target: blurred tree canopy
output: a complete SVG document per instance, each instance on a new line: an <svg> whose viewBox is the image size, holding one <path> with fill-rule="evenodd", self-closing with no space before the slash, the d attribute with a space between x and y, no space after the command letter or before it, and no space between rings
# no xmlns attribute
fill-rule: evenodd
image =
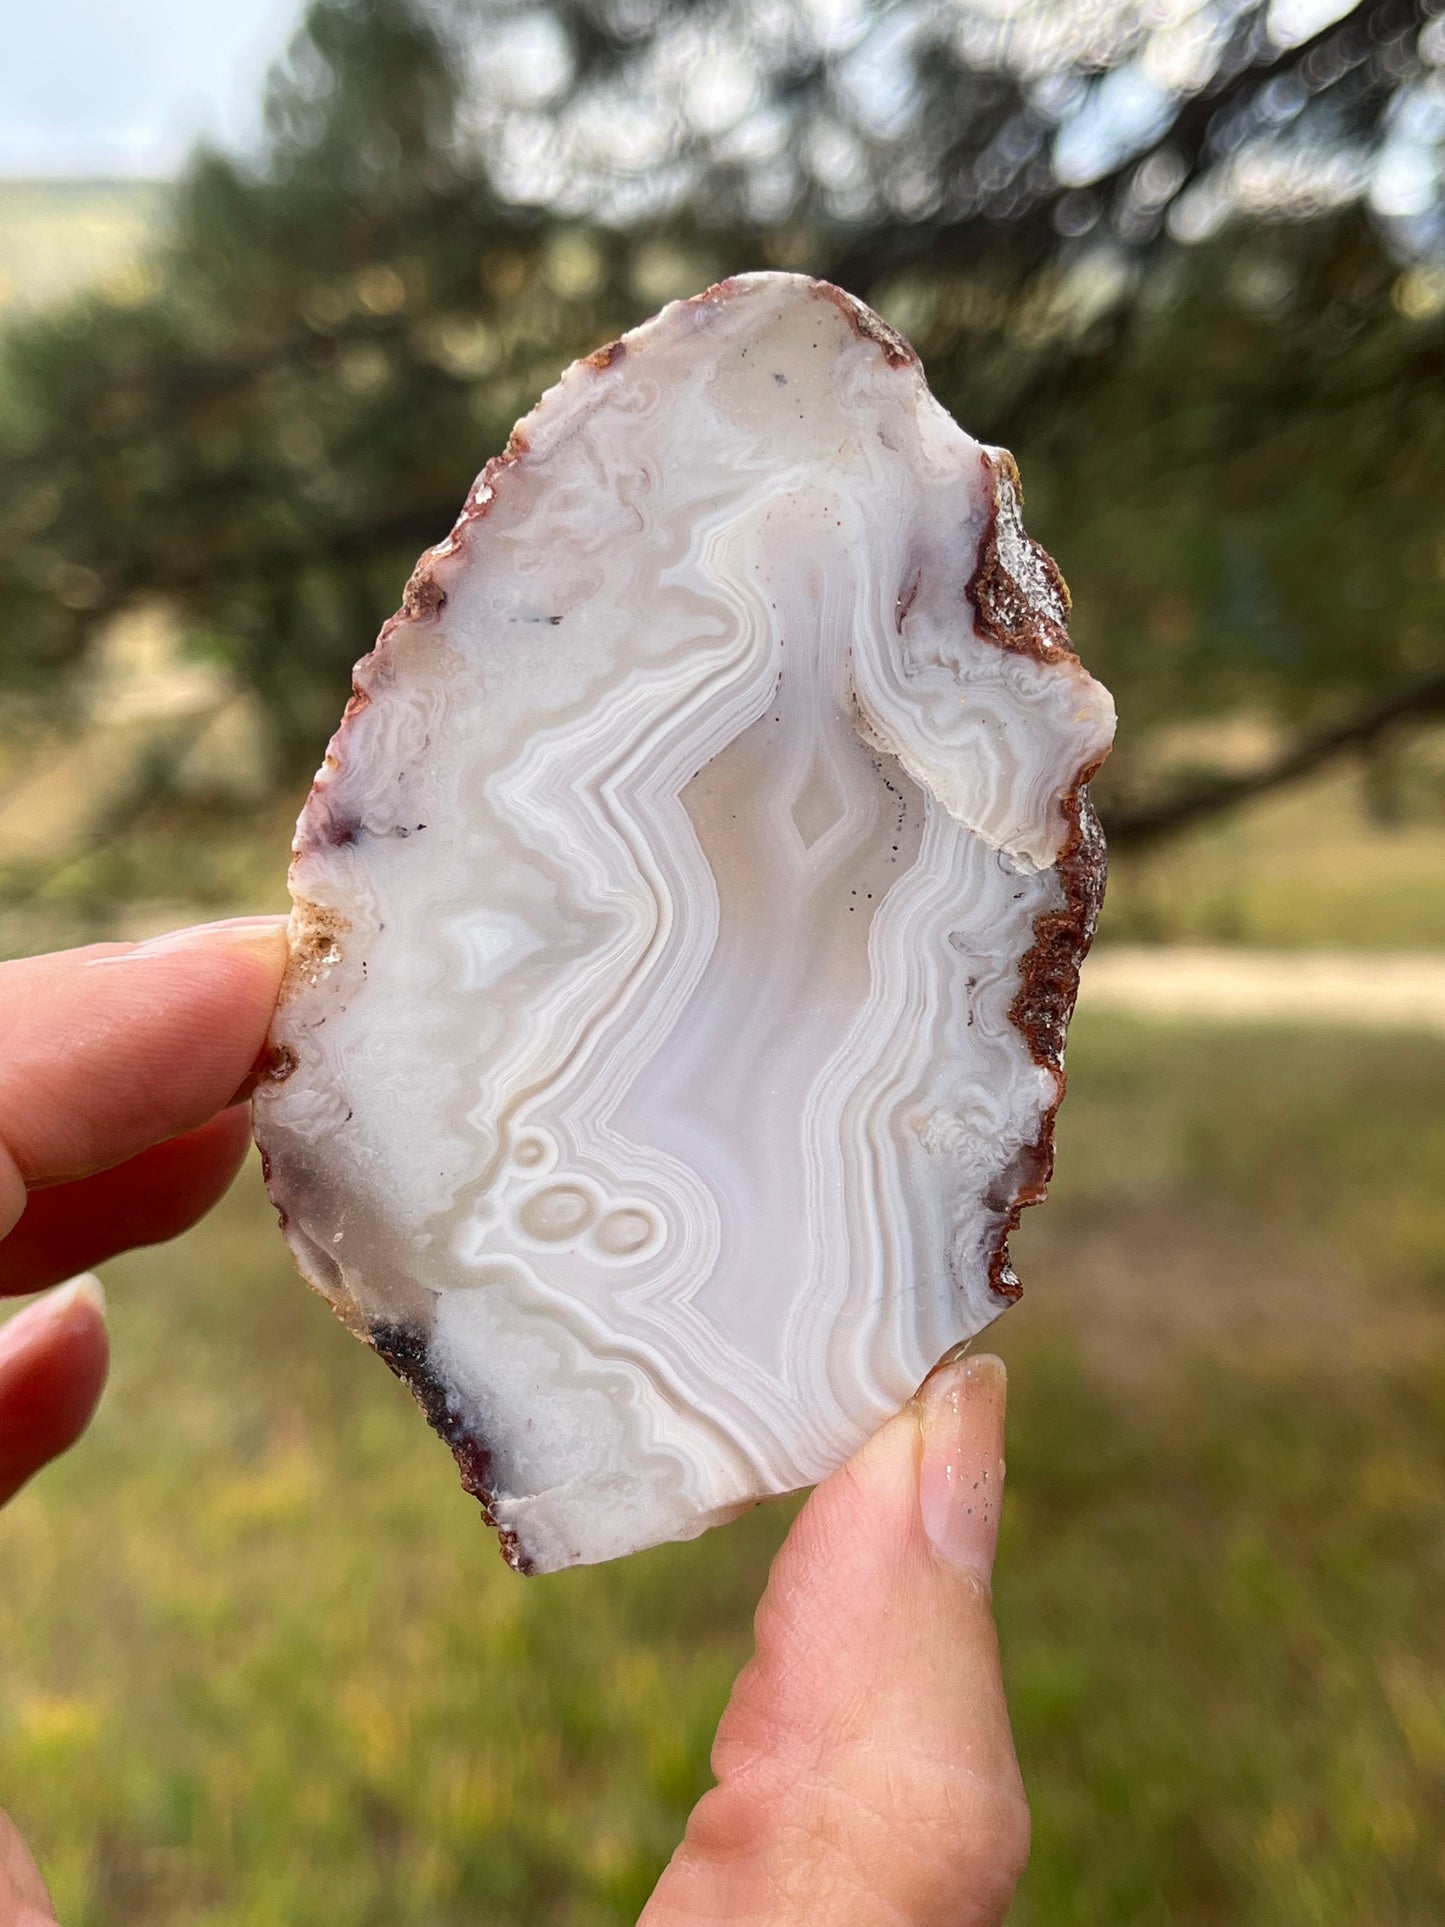
<svg viewBox="0 0 1445 1927"><path fill-rule="evenodd" d="M265 151L245 161L202 152L175 193L172 231L134 288L12 327L0 350L0 674L17 717L79 688L100 618L144 598L168 598L194 645L229 663L264 702L283 768L313 763L363 654L421 547L444 536L473 474L566 361L722 274L768 265L828 274L881 308L920 348L939 397L979 437L1014 447L1030 490L1030 526L1058 556L1075 591L1080 647L1117 694L1125 724L1107 795L1117 832L1142 839L1445 707L1445 656L1438 620L1445 566L1445 15L1398 0L730 0L315 0L268 94ZM1160 774L1169 724L1244 710L1285 724L1284 753L1243 780Z"/></svg>

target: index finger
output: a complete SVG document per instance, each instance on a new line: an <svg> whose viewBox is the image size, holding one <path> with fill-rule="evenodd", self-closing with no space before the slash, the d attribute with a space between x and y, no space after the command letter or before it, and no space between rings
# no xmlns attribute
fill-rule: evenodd
<svg viewBox="0 0 1445 1927"><path fill-rule="evenodd" d="M105 945L0 964L0 1140L19 1179L27 1186L57 1183L105 1169L206 1122L233 1098L263 1046L285 964L284 919L266 916L203 926L137 945Z"/></svg>

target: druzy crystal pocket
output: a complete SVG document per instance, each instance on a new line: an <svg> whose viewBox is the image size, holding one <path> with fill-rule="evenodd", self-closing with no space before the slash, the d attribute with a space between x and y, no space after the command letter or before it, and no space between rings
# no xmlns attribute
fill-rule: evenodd
<svg viewBox="0 0 1445 1927"><path fill-rule="evenodd" d="M867 309L825 283L761 274L711 288L569 370L477 480L451 537L424 557L357 684L297 828L291 965L256 1112L271 1190L304 1275L413 1388L520 1567L544 1571L694 1534L751 1501L816 1481L901 1404L947 1346L978 1331L1017 1293L1006 1238L1047 1180L1067 1021L1103 884L1103 850L1085 787L1111 742L1113 706L1070 649L1063 581L1022 529L1012 458L973 442L931 397L913 352Z"/></svg>

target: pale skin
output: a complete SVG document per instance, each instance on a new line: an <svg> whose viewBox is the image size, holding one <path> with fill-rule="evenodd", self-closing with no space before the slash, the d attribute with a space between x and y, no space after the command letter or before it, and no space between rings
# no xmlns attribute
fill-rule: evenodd
<svg viewBox="0 0 1445 1927"><path fill-rule="evenodd" d="M1003 1693L989 1593L1003 1476L1004 1369L995 1358L945 1361L909 1405L809 1498L777 1558L755 1620L756 1653L737 1680L712 1753L715 1787L702 1798L642 1917L644 1927L986 1927L1003 1921L1028 1852L1029 1824ZM250 1142L245 1107L234 1102L264 1041L285 957L280 920L256 919L195 930L140 946L112 944L0 966L0 1294L39 1292L126 1248L173 1236L205 1213L230 1184ZM0 1330L0 1503L81 1435L102 1393L109 1351L99 1291L69 1284L30 1305ZM0 1927L55 1927L42 1877L15 1828L0 1815Z"/></svg>

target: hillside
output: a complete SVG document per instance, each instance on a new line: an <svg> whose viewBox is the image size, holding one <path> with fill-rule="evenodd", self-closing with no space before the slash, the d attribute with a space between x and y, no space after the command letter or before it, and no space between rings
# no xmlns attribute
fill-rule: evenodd
<svg viewBox="0 0 1445 1927"><path fill-rule="evenodd" d="M166 189L163 183L116 180L39 181L0 180L0 312L40 308L93 284L106 287L122 298L138 284L139 262L149 237L157 231L164 216Z"/></svg>

